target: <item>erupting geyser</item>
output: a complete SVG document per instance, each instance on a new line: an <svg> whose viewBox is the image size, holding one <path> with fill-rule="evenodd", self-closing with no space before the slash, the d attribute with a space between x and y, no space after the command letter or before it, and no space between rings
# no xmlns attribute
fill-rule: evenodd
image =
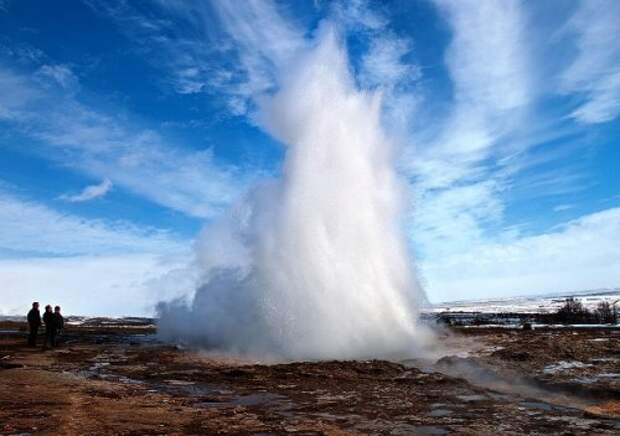
<svg viewBox="0 0 620 436"><path fill-rule="evenodd" d="M189 306L179 301L160 305L160 331L165 339L180 339L224 351L290 358L358 358L410 356L418 342L421 327L416 324L416 306L424 297L417 284L401 220L403 213L403 189L394 168L393 151L380 126L380 95L358 90L348 69L347 58L332 30L319 37L317 43L282 72L279 91L273 96L259 102L258 123L287 147L281 178L258 185L225 218L206 229L198 245L198 258L210 264L205 280Z"/></svg>

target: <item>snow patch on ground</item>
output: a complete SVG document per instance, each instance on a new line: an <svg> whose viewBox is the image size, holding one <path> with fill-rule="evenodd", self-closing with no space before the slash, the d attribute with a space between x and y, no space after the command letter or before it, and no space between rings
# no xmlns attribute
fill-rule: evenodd
<svg viewBox="0 0 620 436"><path fill-rule="evenodd" d="M549 365L543 369L543 373L548 374L554 374L559 372L577 368L583 368L592 367L595 365L585 363L578 361L560 361L555 364Z"/></svg>

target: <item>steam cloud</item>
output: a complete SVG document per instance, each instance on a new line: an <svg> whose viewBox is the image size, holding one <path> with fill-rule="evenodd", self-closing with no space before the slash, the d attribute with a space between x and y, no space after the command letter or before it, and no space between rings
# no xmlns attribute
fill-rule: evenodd
<svg viewBox="0 0 620 436"><path fill-rule="evenodd" d="M281 178L258 185L222 219L205 230L198 243L198 259L206 268L205 280L189 305L179 301L161 304L159 308L159 330L164 339L184 341L228 352L296 359L355 358L410 356L421 338L422 327L416 323L417 305L425 298L416 281L402 223L404 189L395 173L393 151L380 126L380 94L359 91L350 74L346 55L333 30L324 30L317 39L316 44L281 73L280 88L274 96L259 102L258 121L264 129L287 146Z"/></svg>

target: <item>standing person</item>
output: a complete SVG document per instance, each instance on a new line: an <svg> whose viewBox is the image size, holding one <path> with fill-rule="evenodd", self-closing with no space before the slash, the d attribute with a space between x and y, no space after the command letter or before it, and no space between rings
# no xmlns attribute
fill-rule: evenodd
<svg viewBox="0 0 620 436"><path fill-rule="evenodd" d="M56 328L56 318L52 310L52 305L46 305L45 312L43 316L43 320L45 324L45 338L44 349L48 348L48 343L52 348L55 344Z"/></svg>
<svg viewBox="0 0 620 436"><path fill-rule="evenodd" d="M29 327L28 345L32 347L36 347L36 341L39 327L41 326L41 317L39 309L39 302L33 302L31 310L27 313L27 319Z"/></svg>
<svg viewBox="0 0 620 436"><path fill-rule="evenodd" d="M55 338L55 343L52 345L57 346L58 344L58 337L61 333L64 328L64 319L62 315L61 314L61 307L59 306L55 306L54 310L55 322L56 334L54 340Z"/></svg>

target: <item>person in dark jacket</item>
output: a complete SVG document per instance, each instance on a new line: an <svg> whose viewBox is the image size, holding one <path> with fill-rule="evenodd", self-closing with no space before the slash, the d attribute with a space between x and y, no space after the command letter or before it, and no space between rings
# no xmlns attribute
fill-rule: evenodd
<svg viewBox="0 0 620 436"><path fill-rule="evenodd" d="M45 324L45 338L44 349L48 347L48 343L50 347L55 347L56 327L56 318L52 310L52 306L48 304L45 308L45 312L43 316L43 320Z"/></svg>
<svg viewBox="0 0 620 436"><path fill-rule="evenodd" d="M41 317L39 309L39 302L32 302L32 309L28 312L27 319L29 326L28 345L32 347L36 347L36 341L38 333L38 330L41 325Z"/></svg>
<svg viewBox="0 0 620 436"><path fill-rule="evenodd" d="M56 331L54 347L58 345L58 338L62 332L64 328L64 319L62 315L61 314L61 307L59 306L55 306L54 310L55 322Z"/></svg>

